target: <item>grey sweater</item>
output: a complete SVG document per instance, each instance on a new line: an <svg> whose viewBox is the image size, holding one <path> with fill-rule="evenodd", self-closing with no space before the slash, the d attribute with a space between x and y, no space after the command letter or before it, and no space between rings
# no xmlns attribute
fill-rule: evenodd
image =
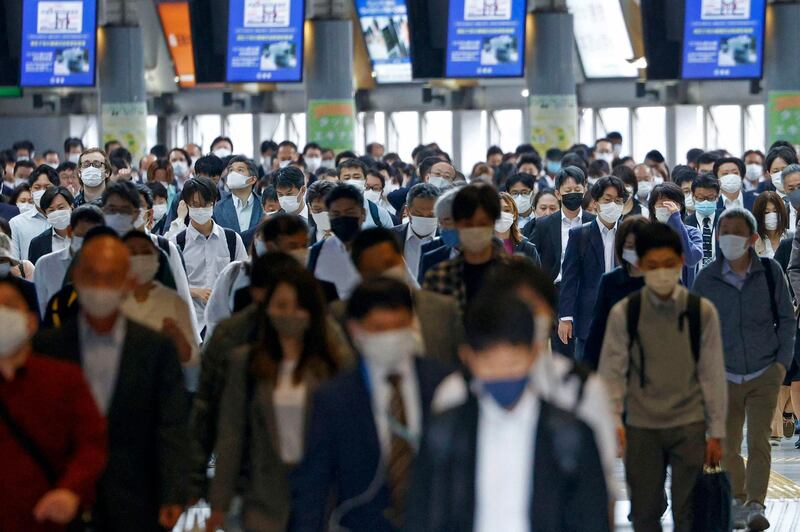
<svg viewBox="0 0 800 532"><path fill-rule="evenodd" d="M713 305L707 300L701 300L701 338L699 360L695 363L689 339L689 326L679 329L679 317L686 309L688 291L683 286L677 286L671 298L666 301L660 299L646 287L642 289L642 300L638 331L641 347L636 342L629 351L629 337L627 329L627 298L616 304L611 311L600 358L599 373L607 382L614 412L619 416L626 411L626 425L642 428L663 429L705 421L709 437L724 438L727 409L727 389L718 315ZM641 381L642 356L644 356L644 387Z"/></svg>

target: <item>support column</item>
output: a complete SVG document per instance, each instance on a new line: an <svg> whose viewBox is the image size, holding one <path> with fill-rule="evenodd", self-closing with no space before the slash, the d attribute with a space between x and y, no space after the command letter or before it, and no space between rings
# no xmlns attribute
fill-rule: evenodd
<svg viewBox="0 0 800 532"><path fill-rule="evenodd" d="M101 144L110 140L118 140L132 153L134 160L146 154L147 140L147 105L144 72L144 64L142 32L140 26L107 26L102 29L99 41L99 80L100 116L99 120Z"/></svg>
<svg viewBox="0 0 800 532"><path fill-rule="evenodd" d="M354 90L352 75L353 63L352 51L353 47L352 24L350 20L314 20L306 22L307 37L306 42L306 64L305 68L307 113L307 140L338 152L355 149L356 126Z"/></svg>
<svg viewBox="0 0 800 532"><path fill-rule="evenodd" d="M577 99L573 60L573 16L566 12L541 11L529 14L527 23L528 27L526 75L529 94L528 100L529 110L528 124L530 141L542 155L550 147L565 149L577 141Z"/></svg>
<svg viewBox="0 0 800 532"><path fill-rule="evenodd" d="M790 3L770 3L767 8L765 52L765 63L764 68L766 87L766 143L767 147L777 140L786 140L800 147L800 54L791 52L800 50L800 32L797 31L800 18L800 2L795 1Z"/></svg>

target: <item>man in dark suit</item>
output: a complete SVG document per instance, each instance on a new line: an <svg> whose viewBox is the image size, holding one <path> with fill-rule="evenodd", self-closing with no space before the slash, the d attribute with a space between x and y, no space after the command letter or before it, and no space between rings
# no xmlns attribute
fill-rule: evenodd
<svg viewBox="0 0 800 532"><path fill-rule="evenodd" d="M558 335L561 342L566 345L571 338L575 338L575 359L580 361L583 356L583 349L588 334L601 277L616 266L616 259L614 249L614 239L624 203L629 198L624 184L619 178L612 176L601 178L591 190L593 199L598 203L599 216L596 220L570 230L569 238L563 263L560 290Z"/></svg>
<svg viewBox="0 0 800 532"><path fill-rule="evenodd" d="M99 408L108 417L109 439L109 458L107 468L98 486L98 498L93 514L98 530L142 532L174 527L181 513L185 499L182 493L185 481L187 402L180 365L174 344L164 336L124 318L119 311L130 269L128 249L116 236L104 235L92 239L84 245L73 273L73 277L82 311L76 320L67 321L62 327L40 332L33 342L38 353L80 364Z"/></svg>
<svg viewBox="0 0 800 532"><path fill-rule="evenodd" d="M348 330L360 355L358 367L343 374L322 386L315 396L304 458L292 477L293 509L290 531L324 530L327 526L374 532L395 531L402 527L411 467L421 430L428 420L432 398L436 387L446 375L446 371L433 359L413 356L418 350L413 332L413 302L409 288L399 281L383 278L367 281L355 290L347 305ZM335 493L333 514L326 516L326 506Z"/></svg>
<svg viewBox="0 0 800 532"><path fill-rule="evenodd" d="M434 205L434 215L438 220L439 236L428 242L422 244L420 248L420 259L417 280L421 285L428 270L440 263L451 258L458 252L454 250L458 242L458 234L452 219L452 206L459 188L452 188L441 194L437 199Z"/></svg>
<svg viewBox="0 0 800 532"><path fill-rule="evenodd" d="M12 218L16 216L20 213L19 209L14 205L9 204L0 202L0 217L8 221Z"/></svg>
<svg viewBox="0 0 800 532"><path fill-rule="evenodd" d="M542 400L531 382L531 370L538 355L531 347L534 339L533 317L528 306L514 296L484 293L468 311L466 326L466 344L461 349L461 356L474 377L472 391L462 403L432 418L426 430L415 466L405 531L424 532L436 530L533 530L545 532L604 532L609 530L608 497L603 470L592 430L573 415Z"/></svg>
<svg viewBox="0 0 800 532"><path fill-rule="evenodd" d="M695 205L695 211L692 215L687 214L684 221L686 226L697 228L703 234L703 258L700 267L705 267L713 261L719 252L719 245L715 234L719 218L725 208L721 206L720 185L719 181L709 174L705 174L697 177L692 184L692 193Z"/></svg>
<svg viewBox="0 0 800 532"><path fill-rule="evenodd" d="M40 200L40 207L47 217L51 227L31 240L28 251L28 260L35 265L39 258L53 251L53 240L60 242L61 248L69 246L70 228L69 230L70 216L74 203L74 199L68 188L61 186L55 186L48 189L42 196Z"/></svg>
<svg viewBox="0 0 800 532"><path fill-rule="evenodd" d="M419 271L420 260L422 256L422 247L433 240L438 232L438 222L434 212L435 203L440 194L439 189L427 183L420 183L411 187L407 196L407 210L410 221L392 228L396 237L407 266L413 277L417 278Z"/></svg>
<svg viewBox="0 0 800 532"><path fill-rule="evenodd" d="M744 163L741 159L734 157L723 157L715 161L713 172L719 181L721 192L717 205L718 209L723 209L734 206L741 207L752 212L755 199L758 194L756 191L743 191L743 179L746 172L746 168Z"/></svg>
<svg viewBox="0 0 800 532"><path fill-rule="evenodd" d="M259 197L253 190L257 181L258 171L254 162L244 156L235 156L228 162L226 182L232 194L223 198L214 206L214 219L221 227L231 229L240 234L245 231L258 225L263 217L264 213L262 204Z"/></svg>

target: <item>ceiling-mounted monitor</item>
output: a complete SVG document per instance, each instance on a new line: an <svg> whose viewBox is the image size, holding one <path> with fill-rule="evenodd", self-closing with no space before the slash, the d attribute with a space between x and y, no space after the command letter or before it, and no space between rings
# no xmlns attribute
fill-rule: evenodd
<svg viewBox="0 0 800 532"><path fill-rule="evenodd" d="M449 78L485 78L520 77L524 75L525 49L525 32L526 0L450 0L449 7L445 74Z"/></svg>
<svg viewBox="0 0 800 532"><path fill-rule="evenodd" d="M21 57L20 66L20 84L24 87L69 87L94 86L95 80L97 18L96 0L24 0L23 9Z"/></svg>
<svg viewBox="0 0 800 532"><path fill-rule="evenodd" d="M686 0L681 76L685 79L746 79L761 78L763 65L764 27L766 0Z"/></svg>
<svg viewBox="0 0 800 532"><path fill-rule="evenodd" d="M156 5L167 45L174 67L179 86L184 88L196 86L196 77L192 36L192 29L190 18L189 2L184 0L162 0Z"/></svg>
<svg viewBox="0 0 800 532"><path fill-rule="evenodd" d="M411 45L409 31L408 8L406 0L354 0L361 30L372 65L373 75L378 83L406 83L412 81Z"/></svg>
<svg viewBox="0 0 800 532"><path fill-rule="evenodd" d="M619 0L567 0L568 11L573 15L574 25L573 31L584 74L588 78L634 78L638 76L638 68L629 62L635 59L630 37Z"/></svg>
<svg viewBox="0 0 800 532"><path fill-rule="evenodd" d="M304 0L229 0L228 42L226 66L226 81L231 82L263 82L267 83L280 82L302 82L303 64L304 12Z"/></svg>

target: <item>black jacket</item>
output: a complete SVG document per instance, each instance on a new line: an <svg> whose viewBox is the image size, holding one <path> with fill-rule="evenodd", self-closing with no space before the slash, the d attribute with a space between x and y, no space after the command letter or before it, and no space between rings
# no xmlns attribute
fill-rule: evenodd
<svg viewBox="0 0 800 532"><path fill-rule="evenodd" d="M553 281L558 277L561 265L562 243L561 233L562 215L560 210L548 216L537 220L532 234L530 240L536 247L541 259L541 266L550 276ZM583 210L581 224L594 220L595 216Z"/></svg>
<svg viewBox="0 0 800 532"><path fill-rule="evenodd" d="M52 245L53 229L50 228L32 239L29 245L28 256L28 260L35 265L39 258L52 252Z"/></svg>
<svg viewBox="0 0 800 532"><path fill-rule="evenodd" d="M541 400L534 449L532 499L530 503L530 531L537 532L605 532L609 531L608 498L604 475L596 445L591 429L572 415ZM415 465L413 482L408 496L405 532L471 532L474 528L476 501L476 475L479 404L473 395L466 402L432 419L425 434Z"/></svg>

